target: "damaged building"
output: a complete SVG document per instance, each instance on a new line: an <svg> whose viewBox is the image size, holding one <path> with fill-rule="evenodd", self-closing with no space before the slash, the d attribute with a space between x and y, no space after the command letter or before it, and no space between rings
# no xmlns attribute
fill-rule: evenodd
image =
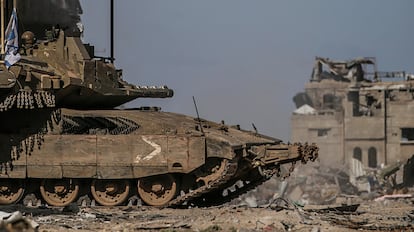
<svg viewBox="0 0 414 232"><path fill-rule="evenodd" d="M305 87L305 91L297 94L293 99L297 108L293 113L291 119L293 141L308 141L317 143L320 148L320 163L325 166L332 167L349 167L349 171L354 173L358 170L365 170L381 168L397 163L413 163L408 160L414 155L414 102L414 75L403 72L377 72L375 58L360 58L347 61L335 61L325 58L316 57L314 68L310 80ZM414 176L411 169L406 166L405 181L409 181L409 176Z"/></svg>

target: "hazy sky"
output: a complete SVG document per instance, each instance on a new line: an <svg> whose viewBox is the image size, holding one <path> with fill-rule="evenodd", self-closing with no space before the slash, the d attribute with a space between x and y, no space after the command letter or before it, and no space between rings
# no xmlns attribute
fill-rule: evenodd
<svg viewBox="0 0 414 232"><path fill-rule="evenodd" d="M297 92L302 91L311 74L315 56L343 59L366 56L376 56L379 71L399 71L403 70L414 73L414 1L358 0L339 1L323 0L282 1L270 0L208 0L203 1L193 0L117 0L115 4L115 54L117 67L124 70L124 80L140 85L166 85L175 90L175 96L171 99L139 99L129 103L127 107L135 107L143 105L161 106L163 111L170 111L196 116L191 96L196 96L201 117L215 121L225 120L226 124L239 124L246 129L250 129L253 121L260 132L286 140L290 139L290 116L295 107L292 98ZM90 0L81 0L84 13L82 17L85 28L84 41L94 44L98 56L109 55L109 0L96 1Z"/></svg>

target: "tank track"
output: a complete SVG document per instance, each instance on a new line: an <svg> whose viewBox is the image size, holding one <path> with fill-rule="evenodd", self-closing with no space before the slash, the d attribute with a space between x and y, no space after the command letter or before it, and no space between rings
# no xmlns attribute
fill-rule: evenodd
<svg viewBox="0 0 414 232"><path fill-rule="evenodd" d="M275 175L279 178L283 180L290 176L295 169L296 161L290 162L291 166L287 170L287 172L282 175L281 166L277 165L269 167L264 170L259 167L255 170L257 171L256 175L252 175L251 172L247 173L243 176L238 177L238 179L233 181L234 184L228 185L228 181L237 173L233 173L232 176L228 175L220 177L224 181L217 181L217 185L211 188L205 186L201 192L193 195L186 201L190 201L194 203L198 206L215 206L224 204L252 190L261 185ZM300 160L304 165L309 161L315 161L318 155L318 149L315 144L309 145L307 143L299 146L298 151L302 156ZM239 181L243 183L242 187L237 186ZM226 195L222 194L227 191ZM246 177L251 177L249 178L243 179ZM213 199L215 200L208 200Z"/></svg>
<svg viewBox="0 0 414 232"><path fill-rule="evenodd" d="M203 207L208 207L220 205L227 203L236 198L259 186L268 180L274 175L277 175L278 177L283 179L289 176L292 171L294 170L295 162L292 162L292 166L286 174L281 175L280 166L275 166L268 168L264 171L265 175L263 173L259 168L255 169L253 173L249 172L239 176L237 172L239 165L238 158L230 160L224 160L221 162L225 162L225 167L220 176L206 185L204 185L194 190L191 190L187 193L180 195L162 207L163 208L169 207L174 208L184 207L193 205ZM239 187L238 183L242 180L243 186ZM223 194L226 190L227 194ZM229 184L230 181L233 184Z"/></svg>
<svg viewBox="0 0 414 232"><path fill-rule="evenodd" d="M223 204L229 202L238 197L256 188L264 183L270 179L271 178L263 177L250 182L249 183L243 182L243 187L239 188L240 187L235 187L235 191L231 191L230 187L223 191L226 191L227 189L227 195L225 196L220 197L218 201L214 203L217 205Z"/></svg>
<svg viewBox="0 0 414 232"><path fill-rule="evenodd" d="M236 181L233 185L223 188L223 190L211 193L207 193L209 199L215 199L204 202L196 201L200 199L195 199L197 205L202 206L216 206L221 205L227 203L248 192L256 188L272 178L276 172L277 177L283 179L287 178L294 169L290 168L288 173L282 176L280 174L280 170L277 166L274 169L266 170L266 172L271 173L264 176L258 171L256 178L242 180L242 178ZM240 187L238 183L240 180L244 185ZM293 162L291 166L294 166ZM226 195L222 194L226 192ZM199 197L202 198L203 196Z"/></svg>
<svg viewBox="0 0 414 232"><path fill-rule="evenodd" d="M246 193L267 181L270 178L260 176L260 177L253 180L242 181L244 186L239 187L238 182L242 180L235 181L237 182L230 186L224 188L220 190L218 189L215 191L207 193L197 198L193 199L193 203L198 206L206 207L217 206L224 204ZM227 191L226 195L222 194Z"/></svg>
<svg viewBox="0 0 414 232"><path fill-rule="evenodd" d="M290 168L288 173L281 177L280 172L280 167L276 166L271 169L267 169L266 172L272 174L266 174L266 176L262 176L258 170L257 176L258 178L253 179L249 179L242 181L241 178L236 180L234 185L228 186L228 182L237 172L237 168L238 166L236 160L232 160L227 162L226 168L222 175L218 178L212 183L208 185L203 186L197 189L186 194L180 196L169 202L165 207L176 207L180 206L186 202L193 203L198 206L211 206L223 204L229 202L234 199L244 194L262 184L271 178L275 174L283 179L289 176L294 169L295 168ZM238 180L243 182L243 186L239 188L237 185ZM208 196L206 199L214 199L214 201L207 200L204 203L202 198ZM227 191L227 195L223 196L223 191ZM233 186L235 187L235 191L230 191ZM292 162L292 167L295 165Z"/></svg>
<svg viewBox="0 0 414 232"><path fill-rule="evenodd" d="M221 176L207 185L202 186L198 188L183 195L178 196L178 197L171 201L163 207L176 207L180 206L186 202L188 202L216 189L225 184L236 174L238 165L238 160L236 159L232 159L234 160L225 160L223 161L227 163L226 164L224 171L223 171Z"/></svg>
<svg viewBox="0 0 414 232"><path fill-rule="evenodd" d="M225 164L225 168L220 177L206 185L200 187L185 194L180 195L161 208L177 208L185 206L194 205L204 207L208 207L220 205L226 203L255 188L271 178L268 176L263 176L258 172L253 175L254 179L249 179L243 180L243 186L240 188L235 187L236 191L231 191L231 188L248 175L244 175L237 179L235 184L229 186L229 181L237 174L238 166L238 162L237 158L232 160L224 160ZM227 195L223 196L223 191L227 191ZM34 196L35 201L33 202L41 201ZM28 205L32 207L36 204L32 203ZM272 170L276 173L278 169L276 168ZM204 197L207 201L202 201ZM78 204L80 204L78 199Z"/></svg>

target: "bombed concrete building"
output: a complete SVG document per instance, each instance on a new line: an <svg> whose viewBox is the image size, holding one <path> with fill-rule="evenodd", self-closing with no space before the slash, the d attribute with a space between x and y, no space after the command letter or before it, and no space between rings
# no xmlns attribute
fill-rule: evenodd
<svg viewBox="0 0 414 232"><path fill-rule="evenodd" d="M374 58L362 58L345 61L333 61L329 59L317 57L310 80L305 87L305 91L297 94L293 99L297 108L293 113L291 119L293 141L310 141L319 144L321 157L320 161L321 165L339 167L346 165L352 169L356 162L365 169L380 167L398 162L405 163L414 153L414 76L403 72L378 72L376 66Z"/></svg>

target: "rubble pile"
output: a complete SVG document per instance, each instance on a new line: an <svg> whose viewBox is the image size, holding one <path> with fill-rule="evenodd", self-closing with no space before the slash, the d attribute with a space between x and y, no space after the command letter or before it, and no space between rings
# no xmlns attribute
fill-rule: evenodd
<svg viewBox="0 0 414 232"><path fill-rule="evenodd" d="M57 212L50 208L37 209L42 213L34 214L33 219L40 224L39 231L150 231L179 232L202 231L238 231L242 232L265 231L338 231L369 230L373 231L412 230L414 221L414 213L412 200L403 200L387 199L380 202L370 201L366 203L336 206L332 205L311 205L301 206L292 201L282 200L275 202L282 207L274 207L275 205L264 207L251 207L239 205L229 205L216 207L177 209L166 208L162 209L143 206L109 207L98 207L80 208L80 212Z"/></svg>
<svg viewBox="0 0 414 232"><path fill-rule="evenodd" d="M7 210L16 213L5 213L0 231L132 231L159 231L170 232L175 231L179 232L202 231L238 231L242 232L265 231L344 231L369 230L374 231L413 230L414 221L413 198L408 196L402 197L385 197L379 200L362 201L356 204L339 204L321 205L303 204L299 201L290 200L286 197L276 197L277 193L270 197L275 199L266 204L261 204L264 200L256 198L256 206L253 207L240 201L238 205L232 205L228 204L216 207L203 208L190 206L182 209L162 208L143 206L102 207L98 206L81 207L74 205L67 207L51 207L44 205L34 207L14 206ZM272 193L268 188L261 196L269 197ZM268 184L277 185L275 180L271 180ZM255 196L250 192L248 197ZM292 188L297 190L297 184Z"/></svg>
<svg viewBox="0 0 414 232"><path fill-rule="evenodd" d="M295 171L288 180L281 180L277 178L273 178L262 185L233 202L233 204L246 204L250 206L261 205L265 205L277 198L281 197L289 199L300 204L330 204L335 202L336 198L343 194L351 195L357 193L357 189L349 181L349 176L343 171L336 169L325 168L309 165L306 167L301 167L300 171Z"/></svg>
<svg viewBox="0 0 414 232"><path fill-rule="evenodd" d="M280 197L288 199L300 205L322 205L350 203L359 203L366 200L383 199L380 197L393 198L411 198L414 191L411 187L403 182L401 164L397 163L382 168L374 169L368 169L360 171L358 175L344 168L335 168L316 165L311 165L303 166L293 172L290 178L285 180L281 180L277 178L273 178L254 190L244 195L231 203L233 204L245 204L252 207L259 206L263 206Z"/></svg>

